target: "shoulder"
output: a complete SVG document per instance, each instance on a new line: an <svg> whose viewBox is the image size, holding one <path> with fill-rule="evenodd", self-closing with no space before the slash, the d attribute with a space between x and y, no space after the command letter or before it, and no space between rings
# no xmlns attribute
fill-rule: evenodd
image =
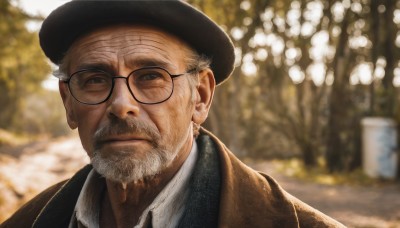
<svg viewBox="0 0 400 228"><path fill-rule="evenodd" d="M214 143L220 159L221 183L220 206L220 225L228 227L238 224L249 227L344 227L343 225L326 215L310 206L286 192L271 176L254 170L242 162L216 137L209 132L202 129L201 133L209 136Z"/></svg>
<svg viewBox="0 0 400 228"><path fill-rule="evenodd" d="M62 181L48 188L36 196L25 204L0 226L0 228L7 227L30 227L34 224L38 223L42 224L48 222L55 222L52 220L60 220L60 218L67 218L71 216L69 212L73 210L75 204L81 188L88 174L92 168L89 164L80 170L70 179ZM60 227L58 226L38 226L41 227Z"/></svg>
<svg viewBox="0 0 400 228"><path fill-rule="evenodd" d="M280 186L273 178L266 174L259 172L260 175L268 182L270 186L277 186L276 190L278 191L292 204L298 219L299 225L301 227L346 227L334 219L316 209L312 207L295 197L290 194L280 187Z"/></svg>
<svg viewBox="0 0 400 228"><path fill-rule="evenodd" d="M65 180L54 185L48 188L42 192L26 203L18 210L7 220L2 224L1 223L0 227L27 227L31 226L41 211L55 194L56 194L68 180Z"/></svg>

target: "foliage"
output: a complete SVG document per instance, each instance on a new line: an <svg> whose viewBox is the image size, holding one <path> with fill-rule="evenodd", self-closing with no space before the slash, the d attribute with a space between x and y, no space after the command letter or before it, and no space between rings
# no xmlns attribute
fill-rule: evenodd
<svg viewBox="0 0 400 228"><path fill-rule="evenodd" d="M280 147L282 151L299 152L304 163L310 167L318 165L317 158L322 155L330 172L344 171L357 168L361 165L360 119L369 115L398 116L397 93L393 84L395 71L399 58L399 49L395 44L399 20L395 23L394 17L396 9L400 6L400 1L382 0L339 0L299 0L293 1L243 0L227 1L204 0L191 0L208 15L223 26L232 37L237 48L237 67L230 80L217 89L214 104L206 126L224 140L236 154L262 157L272 149ZM245 75L245 69L256 68L255 72ZM367 67L367 71L359 69Z"/></svg>
<svg viewBox="0 0 400 228"><path fill-rule="evenodd" d="M26 143L29 140L25 137L22 137L7 131L0 129L0 148L2 147L15 146Z"/></svg>
<svg viewBox="0 0 400 228"><path fill-rule="evenodd" d="M24 125L19 128L25 132L32 132L40 134L50 134L55 137L65 135L71 133L71 131L69 128L65 119L65 110L58 91L41 91L40 93L36 93L26 98L26 108L30 112L24 112L21 116L21 121L25 123L30 123Z"/></svg>
<svg viewBox="0 0 400 228"><path fill-rule="evenodd" d="M61 118L59 118L63 108L59 105L54 105L54 96L49 92L44 90L41 86L42 81L50 74L50 67L44 55L40 49L37 32L32 32L27 29L26 24L32 20L38 20L38 18L25 14L22 10L11 4L9 0L0 2L0 32L1 36L0 43L0 89L2 96L0 96L0 128L15 132L37 133L52 132L57 135L66 130L61 130L60 123Z"/></svg>

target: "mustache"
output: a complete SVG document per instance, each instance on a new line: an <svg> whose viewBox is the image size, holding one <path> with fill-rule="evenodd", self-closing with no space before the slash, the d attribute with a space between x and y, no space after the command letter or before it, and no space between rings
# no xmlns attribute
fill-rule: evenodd
<svg viewBox="0 0 400 228"><path fill-rule="evenodd" d="M98 149L106 138L113 136L114 137L119 135L130 134L134 134L142 136L146 136L146 137L151 139L151 143L156 147L161 137L156 128L146 123L133 118L122 119L116 118L111 118L109 124L102 126L98 129L96 131L93 137L93 142L95 149Z"/></svg>

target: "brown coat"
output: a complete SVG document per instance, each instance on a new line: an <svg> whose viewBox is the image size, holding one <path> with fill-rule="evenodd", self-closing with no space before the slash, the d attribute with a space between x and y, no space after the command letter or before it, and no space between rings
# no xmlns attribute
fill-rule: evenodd
<svg viewBox="0 0 400 228"><path fill-rule="evenodd" d="M345 227L333 219L316 210L284 191L274 179L265 174L257 172L245 165L239 160L226 148L224 144L209 132L202 130L201 134L209 136L214 143L220 159L220 166L221 180L219 200L219 214L218 221L219 227ZM18 228L31 227L36 221L41 220L39 227L46 223L46 227L57 227L53 224L68 224L71 215L81 188L92 166L86 166L73 177L70 180L59 183L49 188L27 203L5 222L0 227L7 227Z"/></svg>

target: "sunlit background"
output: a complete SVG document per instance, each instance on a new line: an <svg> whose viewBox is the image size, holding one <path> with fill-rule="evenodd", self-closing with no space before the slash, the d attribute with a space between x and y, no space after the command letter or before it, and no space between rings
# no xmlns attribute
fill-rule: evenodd
<svg viewBox="0 0 400 228"><path fill-rule="evenodd" d="M243 56L238 49L238 62L242 61L241 69L246 76L253 76L257 74L257 67L253 60L264 61L268 56L280 58L283 54L285 57L285 63L289 68L288 75L295 84L300 83L307 79L312 80L316 86L321 86L324 82L328 85L332 85L334 78L331 72L327 72L324 62L333 60L335 53L335 47L329 43L329 34L327 30L316 31L323 17L324 6L322 1L309 1L306 5L305 11L303 12L305 21L300 25L300 18L302 15L300 1L292 1L285 18L274 14L273 8L268 8L260 15L263 20L264 30L258 30L255 34L249 41L249 46L256 49L256 52L251 55L247 54ZM350 77L349 81L352 85L361 84L368 85L374 80L380 80L384 77L386 61L385 57L381 55L375 64L375 69L373 69L373 62L361 61L355 65ZM54 9L66 2L65 0L13 0L12 3L32 15L39 15L46 16ZM338 23L343 22L345 11L349 9L357 13L361 13L363 9L361 1L344 0L335 2L331 7L331 11L334 21ZM354 49L371 47L372 43L370 39L361 32L366 26L365 20L361 18L354 23L355 30L348 40L350 48ZM295 38L299 36L310 37L312 46L304 54L300 49L293 46L290 42L286 43L287 46L285 50L285 42L282 38L275 34L271 33L274 26L280 31L284 31L289 38ZM302 54L309 55L313 62L304 70L296 64ZM57 90L57 80L53 77L49 77L49 79L43 82L43 86L48 89ZM397 66L393 71L394 74L393 81L394 86L400 87L400 62L397 62ZM238 40L243 38L243 30L239 27L233 27L230 32L233 39ZM26 26L31 31L37 31L40 27L41 22L33 21L29 21ZM396 25L400 25L400 8L393 11L393 20ZM334 26L331 33L333 38L338 37L342 29L338 26ZM251 6L250 1L242 1L240 8L244 10L249 10ZM395 41L395 47L400 48L400 32L398 32ZM243 25L248 25L252 23L251 18L245 18ZM386 9L384 5L380 5L378 9L380 13L384 13ZM266 48L270 49L269 53Z"/></svg>
<svg viewBox="0 0 400 228"><path fill-rule="evenodd" d="M307 79L312 80L316 86L321 86L324 82L328 85L332 85L334 79L332 73L328 72L324 62L328 61L332 61L335 55L335 47L329 42L330 36L327 30L316 31L319 26L324 15L323 13L324 7L322 1L310 1L306 4L306 8L302 15L300 1L293 1L290 6L285 18L274 14L273 8L267 8L261 15L263 22L264 30L258 30L254 36L249 41L249 46L257 50L253 55L243 55L241 68L244 74L248 76L253 76L257 74L257 67L253 60L263 61L267 58L269 54L273 57L280 58L283 54L285 57L285 63L289 68L288 75L295 84L300 83ZM373 63L366 61L360 61L353 68L349 82L353 85L361 84L366 85L370 84L374 80L380 80L385 76L386 57L382 56L377 59L375 70ZM349 47L353 49L366 48L371 48L372 44L371 40L362 32L366 25L365 19L361 18L354 23L354 31L349 38L348 43ZM331 8L333 19L336 23L341 23L344 18L345 11L350 9L356 13L361 13L363 9L361 1L342 0L334 3ZM285 39L271 32L274 25L278 31L284 31L288 38L306 37L310 37L312 46L304 53L298 48L293 45L290 41L286 43L286 51L285 49ZM308 55L313 61L306 69L302 70L296 63L302 55ZM393 82L394 86L400 87L400 62L397 62L397 66L393 71L394 75ZM232 38L239 41L243 36L243 30L238 27L234 27L231 31ZM337 38L341 33L341 27L338 25L332 28L331 35L331 39ZM400 8L393 11L393 20L396 25L400 25ZM249 1L243 1L240 6L245 10L249 9L251 5ZM395 47L400 48L400 34L398 31L395 41ZM384 13L386 9L384 5L380 5L378 9L380 13ZM251 19L247 18L243 25L251 24ZM300 17L304 14L304 22L300 25ZM266 49L266 47L270 49L270 54ZM238 50L239 55L242 53Z"/></svg>
<svg viewBox="0 0 400 228"><path fill-rule="evenodd" d="M14 5L19 7L27 13L31 15L39 15L45 17L53 10L59 6L69 1L66 0L14 0L10 2ZM43 87L49 90L54 90L58 91L58 79L50 75L46 80L41 83ZM25 24L28 30L34 32L40 29L41 21L29 21Z"/></svg>
<svg viewBox="0 0 400 228"><path fill-rule="evenodd" d="M400 190L394 179L367 175L365 171L374 167L365 167L365 127L362 123L365 118L371 117L386 121L391 128L384 133L398 130L400 117L400 0L187 0L218 22L231 37L236 47L236 68L229 80L217 87L212 108L204 126L218 136L236 155L260 169L268 171L277 164L280 168L273 173L278 176L283 174L295 178L296 184L284 186L314 203L318 196L324 198L314 205L338 218L350 227L400 227L400 201L396 201ZM50 74L56 67L47 60L40 50L37 33L43 20L53 9L68 1L60 0L3 0L0 5L0 132L0 221L35 194L51 184L70 175L88 161L75 132L70 130L65 121L65 111L58 93L58 80ZM399 143L398 135L393 135L396 146L386 146L394 159ZM313 186L313 192L306 197L307 189L302 192L309 184ZM366 204L356 199L364 196ZM388 141L388 137L380 135L382 141ZM342 195L346 203L335 197ZM390 165L383 165L384 170Z"/></svg>

